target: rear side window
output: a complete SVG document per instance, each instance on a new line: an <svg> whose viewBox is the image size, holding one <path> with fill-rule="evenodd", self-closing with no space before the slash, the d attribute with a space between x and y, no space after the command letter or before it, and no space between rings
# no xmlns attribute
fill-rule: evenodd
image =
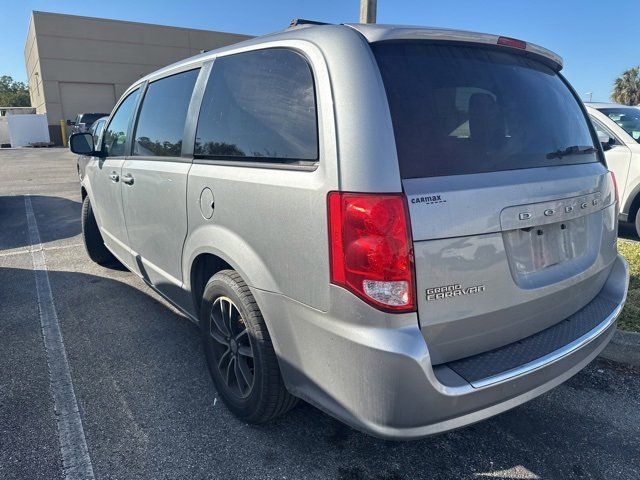
<svg viewBox="0 0 640 480"><path fill-rule="evenodd" d="M318 145L315 96L312 72L304 57L293 51L279 48L254 51L219 58L214 61L212 72L204 96L199 117L194 152L195 156L235 160L290 162L312 162L318 160Z"/></svg>
<svg viewBox="0 0 640 480"><path fill-rule="evenodd" d="M552 154L572 146L587 149L594 146L586 117L572 93L557 73L542 63L524 56L487 48L436 44L420 41L400 41L371 44L378 63L388 98L402 178L408 178L477 173L598 161L596 153L557 155Z"/></svg>
<svg viewBox="0 0 640 480"><path fill-rule="evenodd" d="M103 136L103 150L105 155L109 157L120 156L125 156L125 151L126 143L129 127L134 111L140 91L139 88L127 96L121 103L112 118Z"/></svg>
<svg viewBox="0 0 640 480"><path fill-rule="evenodd" d="M186 117L194 86L200 70L196 69L170 76L150 83L144 96L137 123L133 154L139 156L170 156L177 157L181 155L182 143Z"/></svg>

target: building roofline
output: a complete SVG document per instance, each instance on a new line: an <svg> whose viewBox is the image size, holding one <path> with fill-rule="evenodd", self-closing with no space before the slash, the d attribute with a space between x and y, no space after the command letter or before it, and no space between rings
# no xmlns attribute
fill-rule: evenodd
<svg viewBox="0 0 640 480"><path fill-rule="evenodd" d="M66 17L103 22L109 22L135 25L168 28L177 30L192 31L211 33L213 32L223 34L244 37L255 37L255 35L235 32L229 32L218 30L210 30L199 28L193 28L176 26L170 25L149 23L115 19L110 18L94 17L61 13L32 10L32 18L36 15L54 16L61 17Z"/></svg>

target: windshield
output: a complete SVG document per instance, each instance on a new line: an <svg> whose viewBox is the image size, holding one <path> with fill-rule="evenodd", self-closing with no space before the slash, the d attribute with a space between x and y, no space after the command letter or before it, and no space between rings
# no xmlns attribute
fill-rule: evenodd
<svg viewBox="0 0 640 480"><path fill-rule="evenodd" d="M444 45L418 41L395 41L371 44L377 60L388 97L402 178L464 174L591 162L598 160L586 118L578 103L559 75L542 63L524 56L481 47Z"/></svg>
<svg viewBox="0 0 640 480"><path fill-rule="evenodd" d="M626 108L603 108L598 110L606 115L630 135L640 144L640 109L633 107Z"/></svg>
<svg viewBox="0 0 640 480"><path fill-rule="evenodd" d="M83 114L82 117L82 123L89 124L93 124L96 120L105 116L108 116L108 114L102 113L89 113L87 114Z"/></svg>

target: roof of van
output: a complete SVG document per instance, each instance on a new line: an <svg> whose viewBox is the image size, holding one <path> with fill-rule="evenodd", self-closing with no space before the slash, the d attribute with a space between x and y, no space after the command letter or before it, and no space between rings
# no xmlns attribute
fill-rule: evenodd
<svg viewBox="0 0 640 480"><path fill-rule="evenodd" d="M259 45L267 41L313 38L316 42L325 31L327 35L335 35L338 28L344 32L353 31L359 32L369 43L388 40L411 39L424 39L466 43L473 43L491 45L499 45L498 39L517 40L496 35L452 29L412 26L373 24L343 24L339 25L327 24L301 23L281 31L253 38L213 50L205 52L170 65L152 73L138 80L134 85L140 84L144 81L193 64L215 58L217 55L246 47ZM558 70L562 69L563 62L560 56L542 47L526 42L524 50L549 62ZM501 45L503 49L522 50L513 46Z"/></svg>

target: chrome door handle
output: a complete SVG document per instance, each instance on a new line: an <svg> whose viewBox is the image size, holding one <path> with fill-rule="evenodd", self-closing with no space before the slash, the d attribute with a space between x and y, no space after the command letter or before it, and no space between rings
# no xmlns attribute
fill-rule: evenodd
<svg viewBox="0 0 640 480"><path fill-rule="evenodd" d="M109 176L114 183L118 182L119 180L119 175L115 172L111 172Z"/></svg>
<svg viewBox="0 0 640 480"><path fill-rule="evenodd" d="M122 177L122 182L128 185L132 185L134 182L134 178L131 174L127 174Z"/></svg>

